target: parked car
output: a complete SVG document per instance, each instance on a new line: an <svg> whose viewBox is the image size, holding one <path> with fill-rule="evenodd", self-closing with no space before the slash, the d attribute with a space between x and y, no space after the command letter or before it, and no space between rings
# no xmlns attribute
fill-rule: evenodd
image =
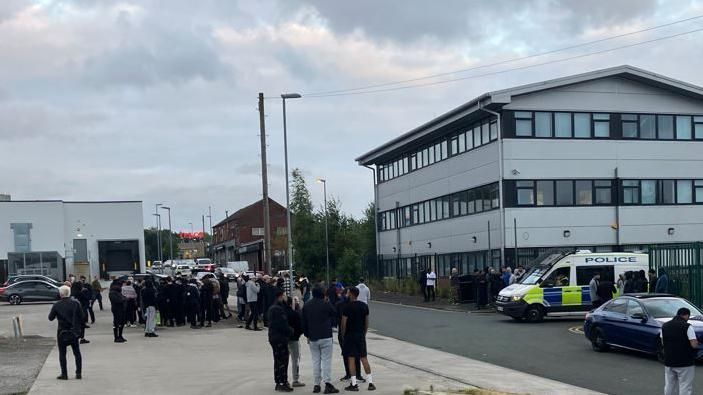
<svg viewBox="0 0 703 395"><path fill-rule="evenodd" d="M215 273L219 276L220 274L224 275L227 279L229 281L234 281L238 277L238 273L233 269L228 267L221 267L216 269Z"/></svg>
<svg viewBox="0 0 703 395"><path fill-rule="evenodd" d="M249 265L248 261L231 261L233 262L228 262L226 263L226 267L233 269L236 273L240 273L245 272L249 270Z"/></svg>
<svg viewBox="0 0 703 395"><path fill-rule="evenodd" d="M203 272L197 272L195 276L196 280L202 282L202 279L207 276L212 277L210 278L215 278L215 276L213 273L209 272L201 271Z"/></svg>
<svg viewBox="0 0 703 395"><path fill-rule="evenodd" d="M210 263L206 264L200 264L196 265L196 267L192 269L192 272L196 273L201 272L205 272L214 273L217 268L218 267L214 264Z"/></svg>
<svg viewBox="0 0 703 395"><path fill-rule="evenodd" d="M0 297L6 300L13 305L18 305L23 302L42 301L54 301L59 299L59 287L54 283L38 280L29 280L16 282L6 287L0 288Z"/></svg>
<svg viewBox="0 0 703 395"><path fill-rule="evenodd" d="M191 274L191 269L189 265L181 264L183 265L177 265L174 270L173 270L176 276L190 276Z"/></svg>
<svg viewBox="0 0 703 395"><path fill-rule="evenodd" d="M628 294L608 302L586 315L584 326L584 334L591 343L593 350L599 352L607 351L612 347L629 349L655 355L663 362L663 351L660 335L662 325L672 319L676 314L679 308L685 307L691 310L691 317L689 322L695 330L698 340L703 342L703 313L696 307L685 299L667 294ZM697 359L703 358L703 349L697 349Z"/></svg>
<svg viewBox="0 0 703 395"><path fill-rule="evenodd" d="M45 281L55 285L60 286L62 283L50 277L42 275L13 275L8 278L2 286L2 287L6 287L17 282L24 281L34 280Z"/></svg>

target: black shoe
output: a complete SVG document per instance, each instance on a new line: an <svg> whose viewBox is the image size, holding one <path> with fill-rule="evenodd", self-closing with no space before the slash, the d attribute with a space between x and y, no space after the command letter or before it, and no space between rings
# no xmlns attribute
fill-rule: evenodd
<svg viewBox="0 0 703 395"><path fill-rule="evenodd" d="M366 381L363 377L359 376L357 376L357 381L360 382L365 383Z"/></svg>
<svg viewBox="0 0 703 395"><path fill-rule="evenodd" d="M58 378L56 379L61 380L68 380L68 379L67 375L61 375L56 377Z"/></svg>
<svg viewBox="0 0 703 395"><path fill-rule="evenodd" d="M357 392L359 391L359 389L358 385L351 385L351 384L343 389L346 391L350 391Z"/></svg>
<svg viewBox="0 0 703 395"><path fill-rule="evenodd" d="M331 383L326 383L325 385L324 394L334 394L339 393L339 390L334 387Z"/></svg>
<svg viewBox="0 0 703 395"><path fill-rule="evenodd" d="M212 323L210 322L209 322L204 326L207 327L212 327Z"/></svg>
<svg viewBox="0 0 703 395"><path fill-rule="evenodd" d="M82 375L80 373L76 373L76 378L77 380L81 380L82 379Z"/></svg>
<svg viewBox="0 0 703 395"><path fill-rule="evenodd" d="M313 393L320 393L321 391L321 386L319 385L315 385L313 389Z"/></svg>
<svg viewBox="0 0 703 395"><path fill-rule="evenodd" d="M84 328L89 329L90 327L90 326L86 324L85 323Z"/></svg>
<svg viewBox="0 0 703 395"><path fill-rule="evenodd" d="M368 391L372 391L376 390L376 388L374 384L373 383L369 383L368 390Z"/></svg>
<svg viewBox="0 0 703 395"><path fill-rule="evenodd" d="M150 334L149 333L145 333L145 337L151 337L149 336Z"/></svg>
<svg viewBox="0 0 703 395"><path fill-rule="evenodd" d="M343 376L341 379L340 377L340 381L347 381L351 379L351 376L347 375Z"/></svg>
<svg viewBox="0 0 703 395"><path fill-rule="evenodd" d="M122 338L118 338L113 341L116 343L125 343L126 341L126 340Z"/></svg>
<svg viewBox="0 0 703 395"><path fill-rule="evenodd" d="M263 329L255 327L253 330L256 331L262 331Z"/></svg>
<svg viewBox="0 0 703 395"><path fill-rule="evenodd" d="M252 328L248 326L246 326L245 329L248 330L252 330Z"/></svg>
<svg viewBox="0 0 703 395"><path fill-rule="evenodd" d="M127 340L123 337L120 336L121 343L122 342L127 342Z"/></svg>
<svg viewBox="0 0 703 395"><path fill-rule="evenodd" d="M88 344L91 342L85 339L81 339L79 343L82 344Z"/></svg>
<svg viewBox="0 0 703 395"><path fill-rule="evenodd" d="M276 385L275 390L275 391L280 392L292 392L293 390L294 389L287 385L289 384L284 384L286 385Z"/></svg>

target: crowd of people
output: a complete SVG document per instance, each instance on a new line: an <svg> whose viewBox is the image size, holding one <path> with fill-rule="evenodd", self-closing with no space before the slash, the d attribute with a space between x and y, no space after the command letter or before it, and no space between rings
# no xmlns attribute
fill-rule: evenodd
<svg viewBox="0 0 703 395"><path fill-rule="evenodd" d="M346 287L336 280L325 286L320 282L313 284L303 275L299 276L292 289L290 278L286 275L279 277L257 274L241 274L234 285L236 292L238 327L257 332L268 327L268 339L273 351L275 391L286 392L306 385L300 381L301 356L300 349L300 338L305 336L309 345L313 372L313 393L338 393L331 377L333 349L333 333L335 328L345 371L342 381L349 381L346 391L359 391L359 383L368 382L368 390L375 390L367 355L365 335L368 329L370 290L362 278L357 286ZM157 327L179 327L190 325L190 329L200 329L233 316L228 305L230 287L228 279L221 275L208 274L200 279L181 277L166 277L157 282L150 277L135 279L131 277L113 279L108 290L115 343L126 343L123 330L140 326L144 327L144 337L158 338ZM83 276L69 275L68 280L59 289L60 301L53 304L48 320L58 319L57 339L61 372L57 379L68 380L66 355L70 346L76 362L76 379L82 379L82 358L79 345L91 343L86 339L86 331L95 321L94 303L103 311L102 294L103 288L97 276L91 283ZM287 379L290 366L292 383Z"/></svg>

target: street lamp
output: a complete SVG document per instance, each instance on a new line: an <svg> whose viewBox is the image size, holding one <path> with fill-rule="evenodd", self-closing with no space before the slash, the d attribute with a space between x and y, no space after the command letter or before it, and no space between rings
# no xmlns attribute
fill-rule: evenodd
<svg viewBox="0 0 703 395"><path fill-rule="evenodd" d="M157 225L157 253L156 257L157 257L159 261L162 261L162 255L160 238L161 220L161 215L157 213L152 214L156 217Z"/></svg>
<svg viewBox="0 0 703 395"><path fill-rule="evenodd" d="M191 231L191 234L194 233L193 223L191 222L189 222L190 227Z"/></svg>
<svg viewBox="0 0 703 395"><path fill-rule="evenodd" d="M169 259L173 261L173 250L172 237L171 216L171 208L166 206L163 206L160 208L168 211L168 215L169 235Z"/></svg>
<svg viewBox="0 0 703 395"><path fill-rule="evenodd" d="M318 177L317 182L323 184L324 205L325 219L325 232L326 254L326 283L328 287L330 285L329 260L329 248L328 225L328 214L327 199L326 184L326 180Z"/></svg>
<svg viewBox="0 0 703 395"><path fill-rule="evenodd" d="M294 99L303 97L297 93L285 93L281 95L282 100L283 120L284 142L285 177L286 187L286 210L287 232L287 243L289 270L290 293L292 293L294 283L293 272L292 240L292 229L291 224L290 203L289 180L288 158L287 141L286 101L286 99Z"/></svg>

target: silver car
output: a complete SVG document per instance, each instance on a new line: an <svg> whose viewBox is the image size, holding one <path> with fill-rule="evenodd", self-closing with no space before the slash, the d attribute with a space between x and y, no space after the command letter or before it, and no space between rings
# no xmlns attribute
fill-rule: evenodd
<svg viewBox="0 0 703 395"><path fill-rule="evenodd" d="M18 305L25 301L27 302L38 301L54 301L59 299L59 287L49 282L37 280L30 280L28 281L22 281L14 283L4 288L0 288L0 297L5 299L11 304Z"/></svg>

